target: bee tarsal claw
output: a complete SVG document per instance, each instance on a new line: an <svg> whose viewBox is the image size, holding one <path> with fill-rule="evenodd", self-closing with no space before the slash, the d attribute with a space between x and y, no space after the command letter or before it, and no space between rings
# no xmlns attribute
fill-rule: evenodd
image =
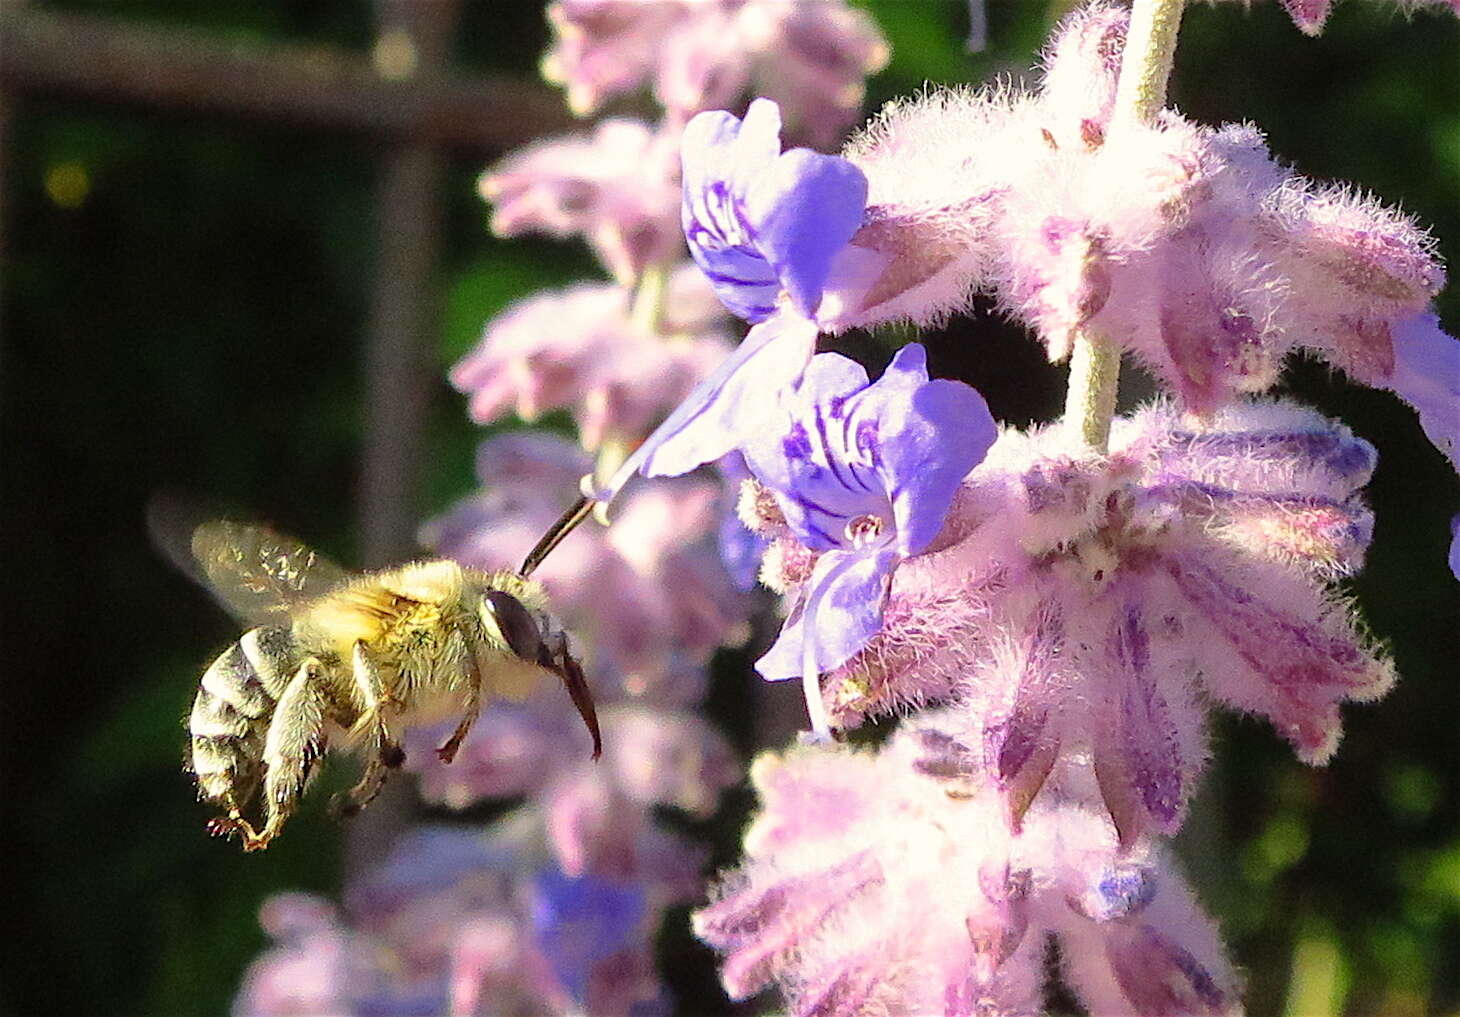
<svg viewBox="0 0 1460 1017"><path fill-rule="evenodd" d="M452 763L461 745L461 740L453 737L435 750L439 760L443 763L448 764Z"/></svg>
<svg viewBox="0 0 1460 1017"><path fill-rule="evenodd" d="M250 831L245 833L244 841L242 846L245 852L251 852L265 850L272 839L272 834L266 832L262 834L254 834Z"/></svg>

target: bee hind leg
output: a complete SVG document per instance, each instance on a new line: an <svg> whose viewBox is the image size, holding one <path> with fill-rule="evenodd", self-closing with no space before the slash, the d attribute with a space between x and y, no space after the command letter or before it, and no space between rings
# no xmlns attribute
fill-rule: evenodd
<svg viewBox="0 0 1460 1017"><path fill-rule="evenodd" d="M250 822L233 809L228 815L215 817L207 822L206 827L210 834L227 838L236 833L241 834L243 841L243 849L247 852L265 849L277 831L260 833L255 830Z"/></svg>
<svg viewBox="0 0 1460 1017"><path fill-rule="evenodd" d="M319 681L325 667L317 658L309 658L302 663L280 697L265 739L264 759L266 767L263 798L266 820L263 830L255 834L243 819L230 816L244 836L244 851L262 850L277 835L294 811L316 763L325 752L324 707Z"/></svg>

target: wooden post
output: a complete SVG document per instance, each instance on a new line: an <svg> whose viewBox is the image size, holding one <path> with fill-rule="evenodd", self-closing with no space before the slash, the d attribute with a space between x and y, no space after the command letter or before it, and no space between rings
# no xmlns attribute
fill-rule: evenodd
<svg viewBox="0 0 1460 1017"><path fill-rule="evenodd" d="M437 314L435 267L439 242L439 194L445 161L439 151L421 140L405 140L382 156L377 187L377 234L375 280L365 351L366 378L363 439L358 511L362 557L366 566L378 566L413 554L421 507L417 501L432 378ZM378 0L379 26L372 60L382 77L398 80L439 76L447 63L457 11L456 0Z"/></svg>
<svg viewBox="0 0 1460 1017"><path fill-rule="evenodd" d="M364 564L375 567L410 556L416 549L415 532L420 520L420 493L425 430L433 381L438 302L435 272L439 243L439 197L444 167L442 152L423 140L406 138L384 153L381 159L376 198L377 232L375 281L365 349L366 368L358 524ZM457 13L456 0L377 0L380 19L373 59L382 77L427 79L440 73L446 63ZM356 873L382 861L415 812L415 799L407 782L393 781L368 811L354 819L346 845L345 871Z"/></svg>

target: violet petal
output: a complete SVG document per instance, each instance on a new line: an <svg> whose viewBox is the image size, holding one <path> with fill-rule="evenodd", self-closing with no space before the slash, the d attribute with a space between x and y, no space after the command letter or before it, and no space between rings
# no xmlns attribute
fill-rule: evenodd
<svg viewBox="0 0 1460 1017"><path fill-rule="evenodd" d="M869 553L831 551L821 556L805 588L807 609L787 620L772 648L754 665L765 680L778 681L801 676L807 635L805 621L813 603L815 618L811 638L812 661L821 675L850 659L880 629L882 610L888 579L901 557L894 551L886 549Z"/></svg>

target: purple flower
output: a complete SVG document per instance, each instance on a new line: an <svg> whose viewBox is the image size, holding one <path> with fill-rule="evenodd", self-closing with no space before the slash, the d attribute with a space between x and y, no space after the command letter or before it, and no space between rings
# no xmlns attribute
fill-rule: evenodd
<svg viewBox="0 0 1460 1017"><path fill-rule="evenodd" d="M833 259L861 224L868 187L863 173L845 159L801 149L780 152L781 115L776 103L760 98L751 104L743 121L724 111L700 113L687 125L683 139L683 227L692 256L708 276L721 300L736 314L752 322L763 321L775 312L782 290L805 317L815 316Z"/></svg>
<svg viewBox="0 0 1460 1017"><path fill-rule="evenodd" d="M1460 471L1460 342L1440 329L1435 315L1426 313L1402 323L1393 330L1393 369L1387 386L1417 410L1421 426L1432 444ZM1452 541L1448 561L1453 575L1460 577L1460 516L1452 522Z"/></svg>
<svg viewBox="0 0 1460 1017"><path fill-rule="evenodd" d="M922 552L937 535L959 483L991 446L997 429L982 398L971 387L949 380L928 380L924 348L914 343L902 349L876 384L857 363L834 353L814 357L787 412L745 443L744 452L751 471L774 494L789 527L807 548L822 553L777 641L756 667L770 681L802 675L815 729L824 734L828 724L820 712L818 675L846 661L879 630L888 578L902 559Z"/></svg>
<svg viewBox="0 0 1460 1017"><path fill-rule="evenodd" d="M589 875L574 878L552 865L547 865L533 879L532 924L541 949L557 979L567 987L576 1001L590 1000L590 976L608 966L621 966L629 955L642 950L643 927L649 910L644 887L631 883L616 882Z"/></svg>
<svg viewBox="0 0 1460 1017"><path fill-rule="evenodd" d="M1326 583L1359 570L1373 522L1359 492L1376 464L1373 447L1314 412L1282 403L1260 403L1224 411L1202 425L1164 405L1115 422L1109 455L1089 454L1060 426L1028 434L1007 430L959 487L933 552L906 560L893 573L874 635L846 662L828 669L819 685L834 723L851 728L866 714L899 712L933 701L958 703L978 732L973 741L1012 828L1077 756L1091 761L1101 798L1123 842L1177 830L1206 758L1205 702L1212 699L1269 719L1308 763L1324 763L1338 743L1342 702L1378 698L1393 681L1393 666L1370 645ZM783 515L787 532L775 536L762 577L771 588L805 583L819 545L795 525L779 500L749 521L768 525Z"/></svg>
<svg viewBox="0 0 1460 1017"><path fill-rule="evenodd" d="M764 418L766 400L774 400L800 377L815 349L817 325L788 308L752 328L740 346L704 379L624 463L607 484L592 493L598 502L609 503L636 472L649 477L679 476L709 462L717 461L736 449L758 419Z"/></svg>
<svg viewBox="0 0 1460 1017"><path fill-rule="evenodd" d="M1429 440L1460 470L1460 342L1442 331L1434 314L1426 313L1402 322L1393 329L1393 368L1386 385L1417 410L1422 428Z"/></svg>
<svg viewBox="0 0 1460 1017"><path fill-rule="evenodd" d="M697 387L602 487L592 492L599 502L610 502L632 475L676 476L731 453L764 415L764 406L799 378L814 349L818 328L813 320L833 259L860 224L867 188L862 173L846 161L801 149L780 153L780 113L773 102L756 100L742 122L724 111L701 114L686 127L683 146L684 172L683 226L691 252L725 306L756 324L739 348Z"/></svg>

